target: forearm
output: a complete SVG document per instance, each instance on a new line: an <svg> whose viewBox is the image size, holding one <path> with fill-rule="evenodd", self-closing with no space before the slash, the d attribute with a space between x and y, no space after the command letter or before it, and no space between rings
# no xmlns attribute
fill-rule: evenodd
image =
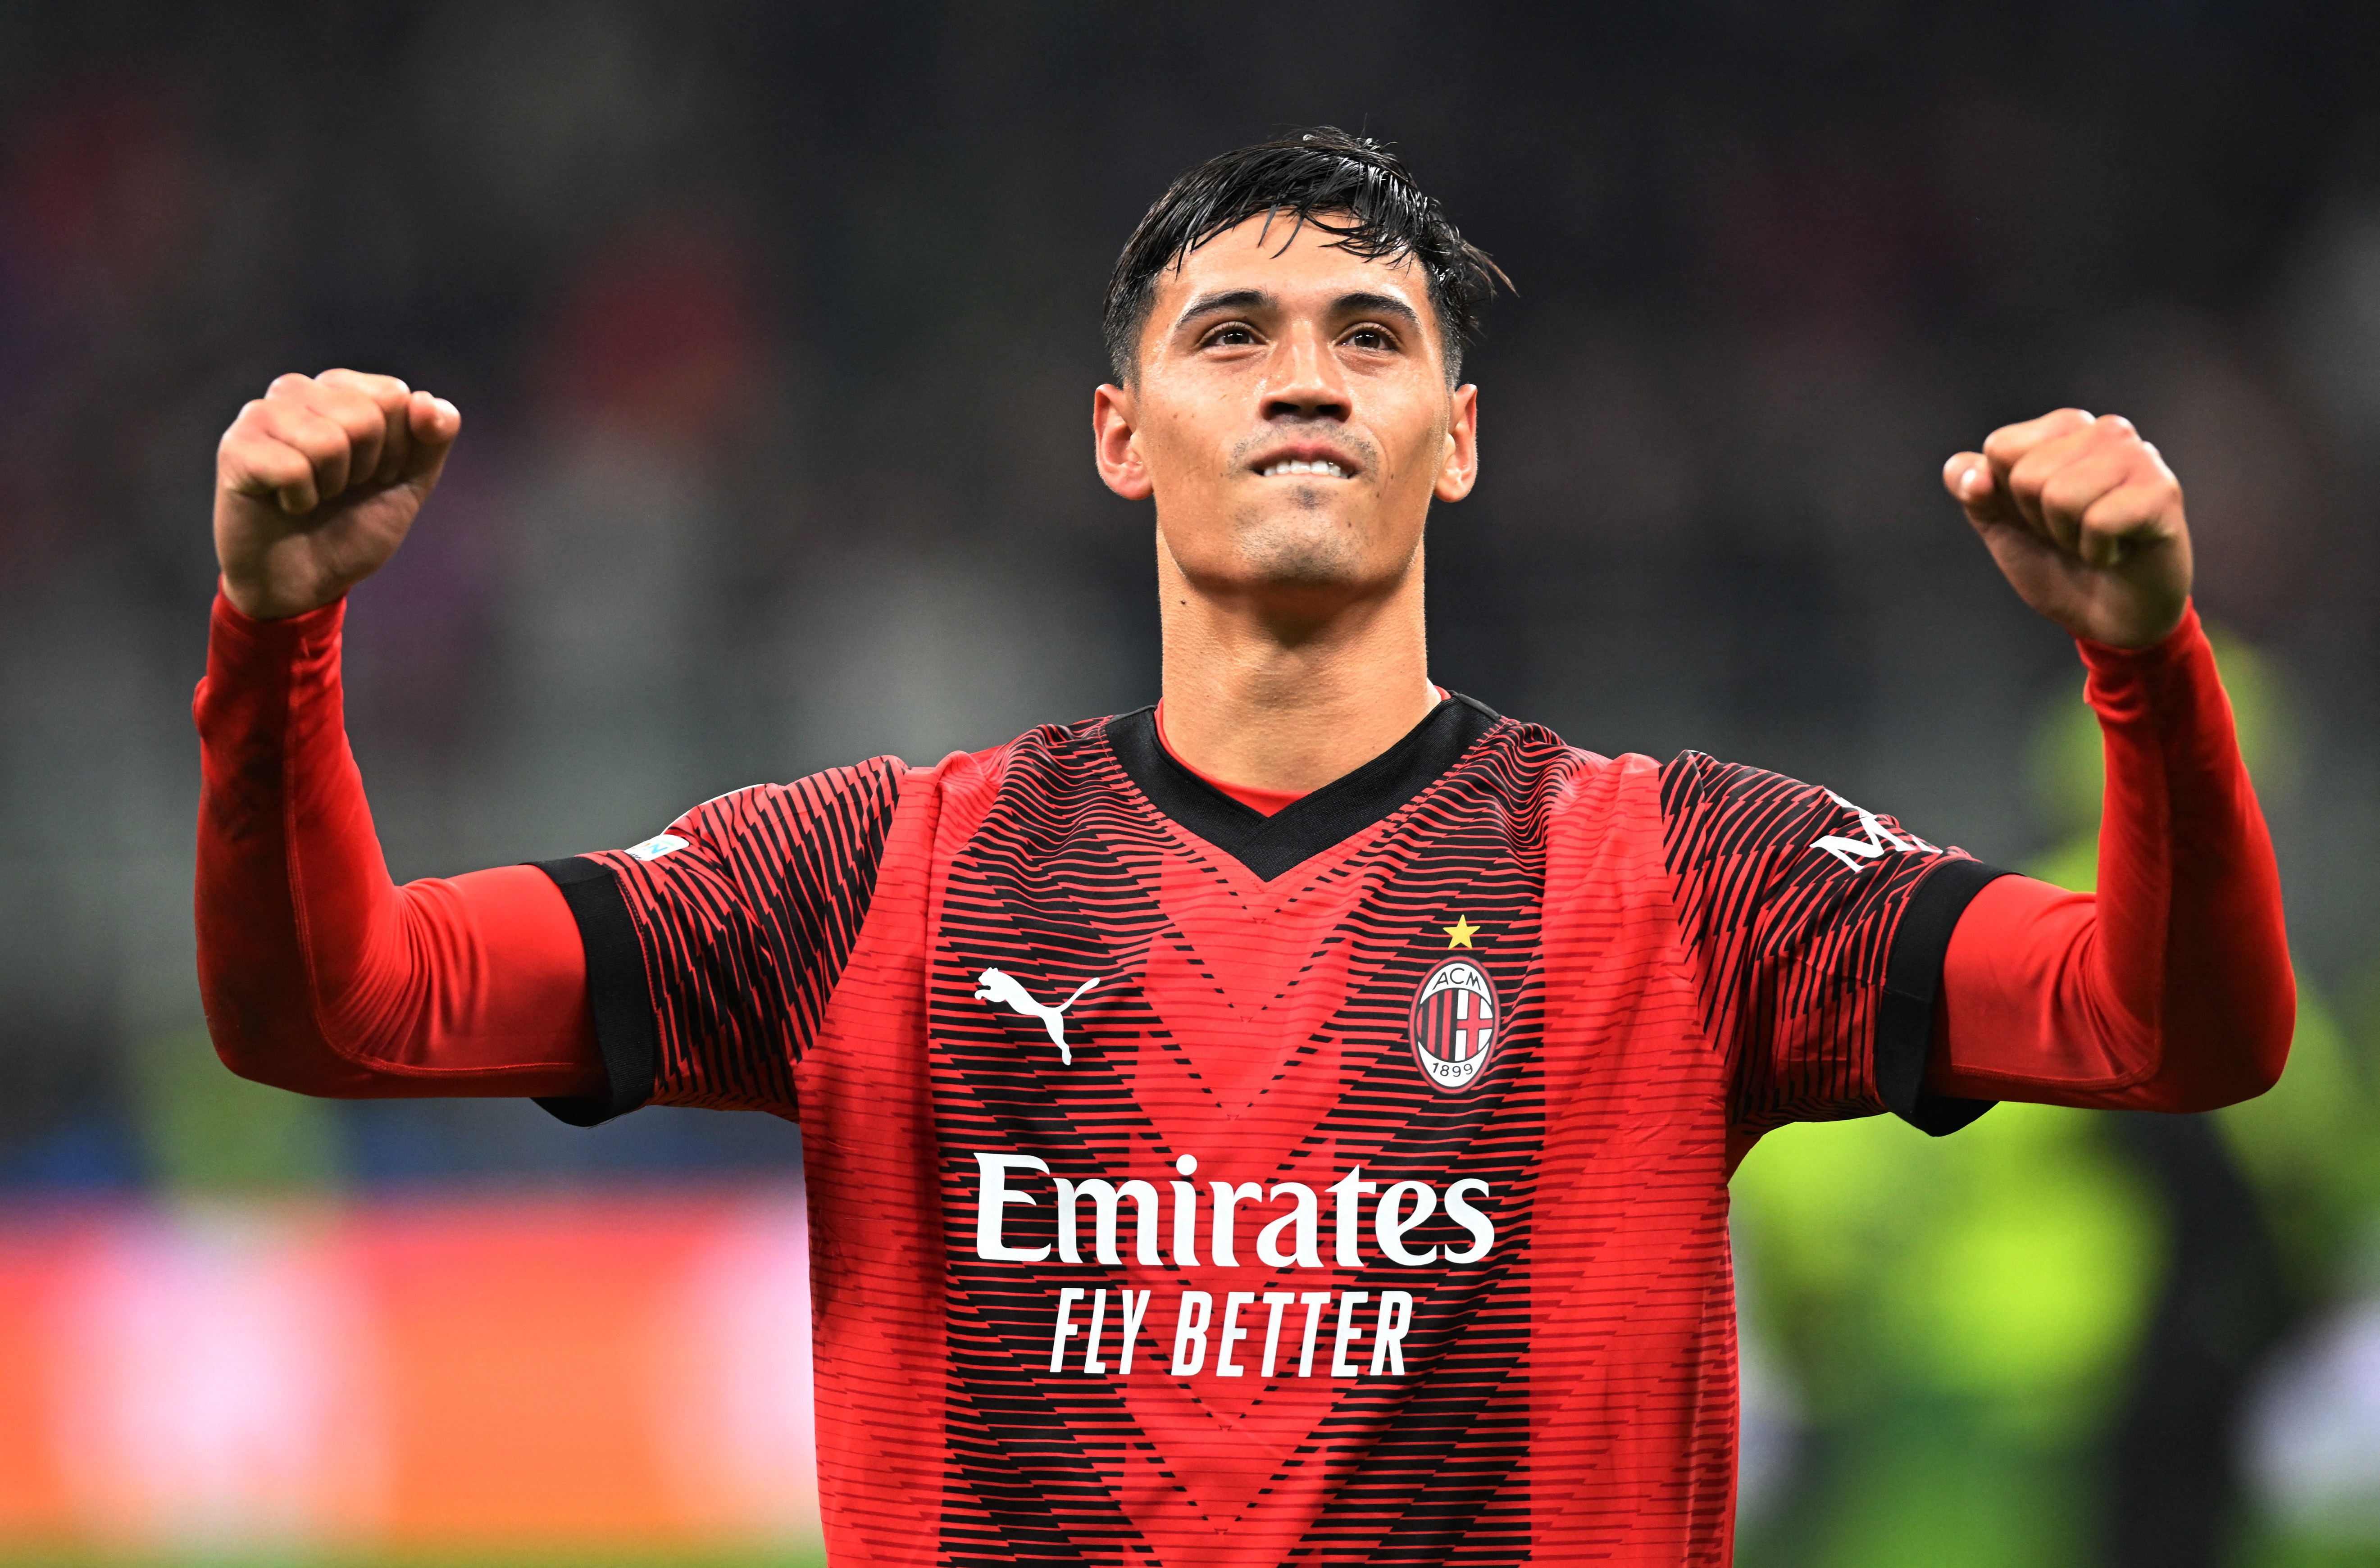
<svg viewBox="0 0 2380 1568"><path fill-rule="evenodd" d="M1926 1088L1937 1094L2101 1107L2199 1112L2254 1096L2278 1078L2294 1023L2294 991L2273 848L2237 745L2230 711L2193 611L2165 642L2132 653L2083 643L2088 698L2104 729L2107 777L2096 894L2068 893L2022 878L2003 878L1981 891L1961 918L1946 956L1937 1038Z"/></svg>
<svg viewBox="0 0 2380 1568"><path fill-rule="evenodd" d="M602 1088L576 927L558 889L534 868L517 867L395 888L390 881L344 727L338 665L342 603L283 621L254 621L217 599L207 674L194 703L203 757L196 904L200 991L219 1055L242 1076L303 1092L346 1097L590 1094Z"/></svg>

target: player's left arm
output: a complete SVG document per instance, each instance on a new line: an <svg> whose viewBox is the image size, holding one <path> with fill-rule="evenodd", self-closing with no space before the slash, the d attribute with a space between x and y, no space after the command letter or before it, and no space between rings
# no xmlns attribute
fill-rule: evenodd
<svg viewBox="0 0 2380 1568"><path fill-rule="evenodd" d="M2102 725L2107 769L2096 895L2068 893L2025 878L2003 877L1981 889L1961 917L1946 954L1927 1088L1932 1094L2104 1107L2198 1112L2255 1096L2278 1078L2293 1028L2295 997L2273 847L2237 745L2231 713L2190 599L2193 567L2180 483L2128 420L2066 409L1994 432L1981 450L1951 457L1942 478L2011 584L2030 606L2073 635L2089 674L2086 695Z"/></svg>

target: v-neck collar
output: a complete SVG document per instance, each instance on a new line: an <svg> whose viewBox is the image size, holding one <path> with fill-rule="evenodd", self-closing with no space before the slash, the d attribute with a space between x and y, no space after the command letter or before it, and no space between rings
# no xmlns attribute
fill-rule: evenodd
<svg viewBox="0 0 2380 1568"><path fill-rule="evenodd" d="M1390 750L1269 817L1227 796L1177 760L1158 739L1153 706L1111 720L1105 728L1121 767L1158 809L1190 833L1234 857L1265 882L1381 820L1435 784L1500 718L1493 710L1459 693L1444 699Z"/></svg>

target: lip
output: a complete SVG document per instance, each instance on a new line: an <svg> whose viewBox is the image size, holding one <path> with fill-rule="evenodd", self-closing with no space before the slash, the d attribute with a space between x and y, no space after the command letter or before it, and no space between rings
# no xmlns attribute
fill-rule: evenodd
<svg viewBox="0 0 2380 1568"><path fill-rule="evenodd" d="M1248 465L1251 472L1260 478L1275 464L1286 461L1333 463L1341 469L1342 480L1351 480L1362 475L1362 467L1343 447L1326 441L1303 440L1286 443L1266 449ZM1305 473L1279 477L1301 480L1328 480L1333 476Z"/></svg>

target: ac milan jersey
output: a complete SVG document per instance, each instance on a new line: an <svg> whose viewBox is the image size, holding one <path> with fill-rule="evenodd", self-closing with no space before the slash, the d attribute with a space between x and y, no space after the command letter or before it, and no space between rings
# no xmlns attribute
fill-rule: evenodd
<svg viewBox="0 0 2380 1568"><path fill-rule="evenodd" d="M1727 1562L1737 1416L1726 1178L1750 1141L1782 1122L1897 1112L1935 1131L1970 1120L1980 1105L1920 1093L1940 962L1960 910L1993 872L1821 789L1703 757L1603 759L1454 698L1380 759L1269 818L1220 793L1165 752L1148 712L1050 729L926 770L886 760L714 799L637 848L549 865L580 921L610 1097L548 1107L583 1123L649 1102L764 1110L800 1119L812 1215L820 1483L831 1551L838 1562L1213 1564Z"/></svg>

